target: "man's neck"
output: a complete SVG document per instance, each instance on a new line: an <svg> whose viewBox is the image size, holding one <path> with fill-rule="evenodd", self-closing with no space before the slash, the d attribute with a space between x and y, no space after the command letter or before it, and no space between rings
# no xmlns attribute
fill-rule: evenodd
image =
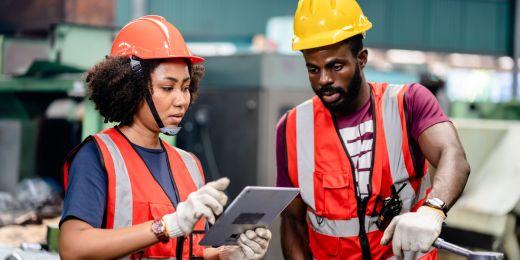
<svg viewBox="0 0 520 260"><path fill-rule="evenodd" d="M332 112L335 117L347 116L352 114L359 110L368 100L370 97L370 85L363 79L360 91L357 97L347 108L340 112Z"/></svg>

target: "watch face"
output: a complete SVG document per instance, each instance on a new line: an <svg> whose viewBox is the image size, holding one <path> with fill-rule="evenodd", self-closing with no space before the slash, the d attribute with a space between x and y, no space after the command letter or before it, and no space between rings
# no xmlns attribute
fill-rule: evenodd
<svg viewBox="0 0 520 260"><path fill-rule="evenodd" d="M429 203L440 208L443 208L445 205L445 203L441 200L437 198L431 198L433 199L428 199L428 203Z"/></svg>
<svg viewBox="0 0 520 260"><path fill-rule="evenodd" d="M164 243L170 240L169 239L169 238L165 233L166 228L165 227L162 221L158 220L154 220L156 221L153 221L151 226L151 230L158 239L160 241Z"/></svg>
<svg viewBox="0 0 520 260"><path fill-rule="evenodd" d="M163 233L165 228L164 227L161 221L154 221L152 225L152 231L157 234L162 233Z"/></svg>

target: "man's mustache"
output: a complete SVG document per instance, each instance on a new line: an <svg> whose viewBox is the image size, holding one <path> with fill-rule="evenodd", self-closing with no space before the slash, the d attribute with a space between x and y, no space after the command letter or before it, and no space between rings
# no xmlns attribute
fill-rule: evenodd
<svg viewBox="0 0 520 260"><path fill-rule="evenodd" d="M346 94L343 88L336 86L330 85L326 85L319 89L317 94L320 96L327 94L335 93Z"/></svg>

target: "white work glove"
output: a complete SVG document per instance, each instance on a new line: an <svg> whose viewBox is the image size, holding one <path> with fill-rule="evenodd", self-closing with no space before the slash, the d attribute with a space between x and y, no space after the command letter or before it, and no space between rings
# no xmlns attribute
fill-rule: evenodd
<svg viewBox="0 0 520 260"><path fill-rule="evenodd" d="M227 188L230 182L228 178L222 178L218 180L208 183L196 191L189 194L187 200L178 204L175 213L170 214L163 216L162 220L165 225L167 234L171 237L176 237L188 234L192 232L194 226L202 216L206 217L207 221L212 224L215 222L215 216L217 216L223 212L223 206L227 203L228 197L223 191Z"/></svg>
<svg viewBox="0 0 520 260"><path fill-rule="evenodd" d="M269 243L271 238L271 233L269 229L263 228L256 228L254 232L253 230L248 230L241 234L237 242L239 246L223 246L220 248L219 257L222 260L257 260L263 258L268 248Z"/></svg>
<svg viewBox="0 0 520 260"><path fill-rule="evenodd" d="M423 252L424 253L428 251L440 234L445 215L441 210L436 209L426 206L422 206L415 212L410 212L394 217L394 218L386 229L381 240L381 245L387 245L391 240L392 242L393 252L396 257L401 258L403 257L403 251Z"/></svg>

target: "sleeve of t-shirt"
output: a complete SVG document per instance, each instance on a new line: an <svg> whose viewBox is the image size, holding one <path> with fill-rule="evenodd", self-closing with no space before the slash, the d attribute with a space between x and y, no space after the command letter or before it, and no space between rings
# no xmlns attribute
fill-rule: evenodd
<svg viewBox="0 0 520 260"><path fill-rule="evenodd" d="M79 219L86 222L96 228L102 228L106 206L107 190L107 177L100 160L100 153L95 143L91 140L84 144L77 153L73 159L69 171L69 182L64 201L63 210L60 225L65 221L72 218Z"/></svg>
<svg viewBox="0 0 520 260"><path fill-rule="evenodd" d="M277 124L275 133L276 151L276 162L277 170L276 187L295 187L292 183L289 178L288 171L288 166L286 154L285 136L286 122L286 115L284 115Z"/></svg>
<svg viewBox="0 0 520 260"><path fill-rule="evenodd" d="M419 84L412 84L405 95L405 100L407 108L407 115L409 118L408 122L410 123L412 138L417 141L419 136L428 128L438 123L449 121L449 119L443 111L434 95L425 87Z"/></svg>

